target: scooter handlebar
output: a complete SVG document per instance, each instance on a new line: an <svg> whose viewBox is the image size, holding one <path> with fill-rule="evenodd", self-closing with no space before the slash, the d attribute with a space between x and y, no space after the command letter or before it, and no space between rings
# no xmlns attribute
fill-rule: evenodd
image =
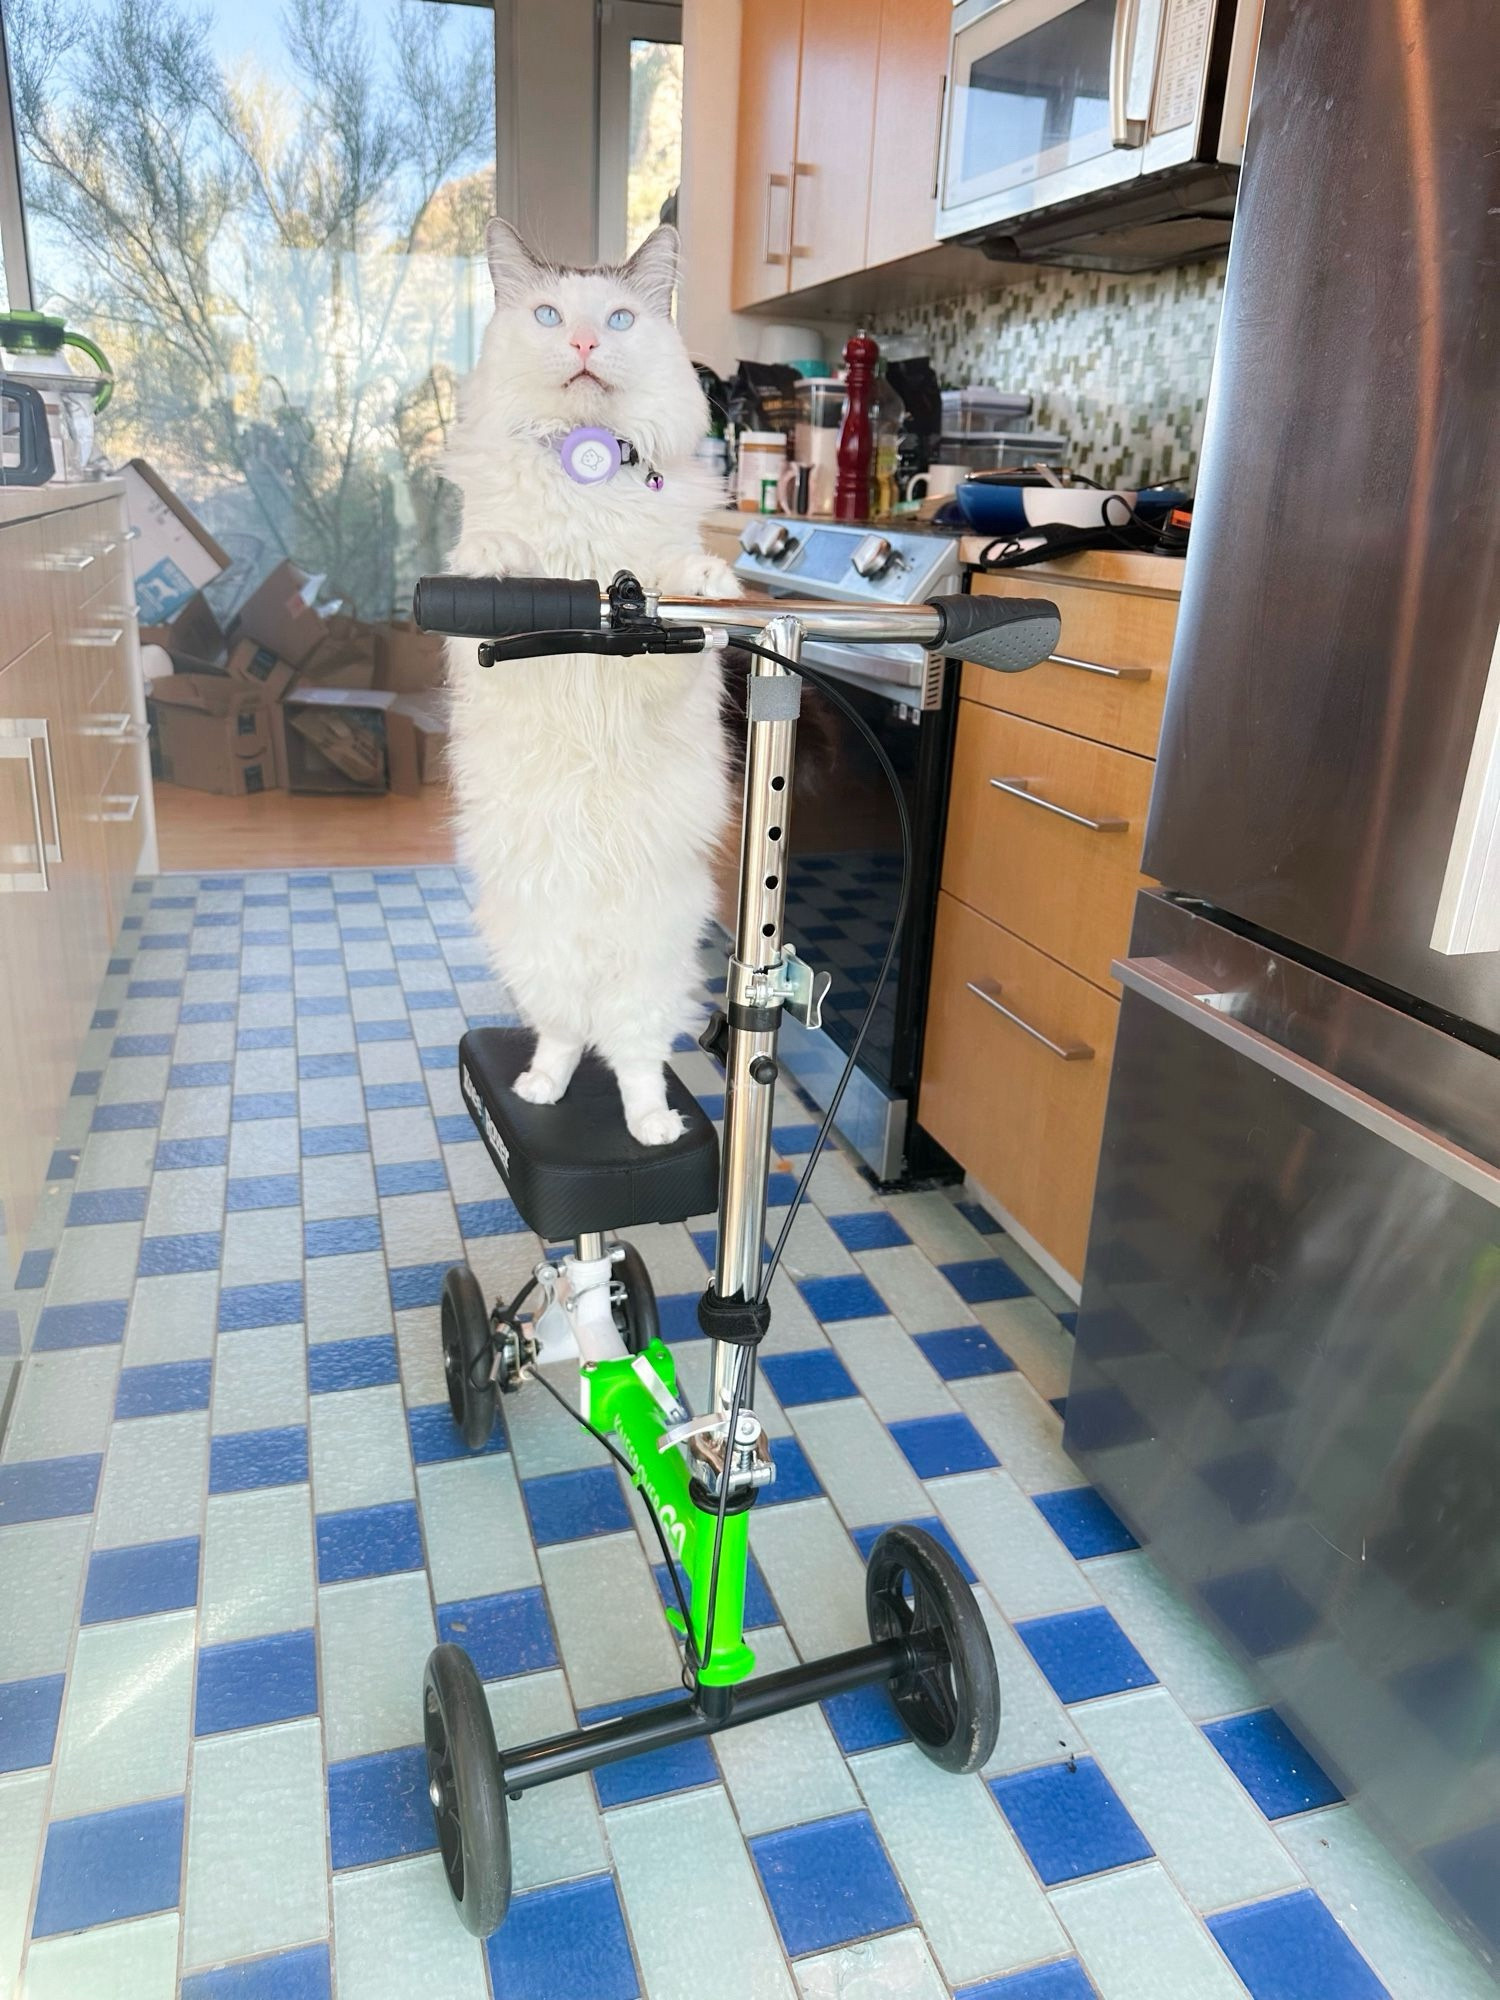
<svg viewBox="0 0 1500 2000"><path fill-rule="evenodd" d="M472 577L445 574L422 577L417 583L413 599L413 620L421 630L489 641L551 631L594 631L602 627L601 591L597 581L542 577Z"/></svg>
<svg viewBox="0 0 1500 2000"><path fill-rule="evenodd" d="M1042 662L1056 651L1062 626L1057 606L1049 600L977 595L956 595L927 599L928 608L939 614L940 630L932 649L971 663L1002 672L1024 671Z"/></svg>

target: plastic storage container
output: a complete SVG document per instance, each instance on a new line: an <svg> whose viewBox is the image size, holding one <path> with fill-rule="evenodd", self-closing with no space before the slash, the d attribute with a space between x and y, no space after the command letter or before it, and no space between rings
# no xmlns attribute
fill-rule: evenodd
<svg viewBox="0 0 1500 2000"><path fill-rule="evenodd" d="M1034 464L1061 465L1067 461L1067 441L1062 435L1027 430L946 434L940 439L937 463L963 467L970 471L1003 470Z"/></svg>
<svg viewBox="0 0 1500 2000"><path fill-rule="evenodd" d="M989 385L979 385L953 390L944 390L941 396L943 433L948 436L976 433L1017 432L1031 430L1034 398L1028 393L1002 391Z"/></svg>

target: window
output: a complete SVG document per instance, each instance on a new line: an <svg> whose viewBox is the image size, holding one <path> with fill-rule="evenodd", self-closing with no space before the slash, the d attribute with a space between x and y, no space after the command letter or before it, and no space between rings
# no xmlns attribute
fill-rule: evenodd
<svg viewBox="0 0 1500 2000"><path fill-rule="evenodd" d="M35 305L92 336L111 358L118 386L100 427L111 458L147 457L237 559L226 588L236 595L285 555L295 559L360 618L386 618L424 569L440 567L452 532L437 461L453 416L455 383L472 365L492 301L483 259L483 224L493 209L494 35L490 9L449 0L288 0L280 6L216 0L3 0Z"/></svg>
<svg viewBox="0 0 1500 2000"><path fill-rule="evenodd" d="M600 31L599 212L599 255L605 261L621 260L637 247L661 219L672 219L681 166L683 84L680 7L661 0L603 0Z"/></svg>

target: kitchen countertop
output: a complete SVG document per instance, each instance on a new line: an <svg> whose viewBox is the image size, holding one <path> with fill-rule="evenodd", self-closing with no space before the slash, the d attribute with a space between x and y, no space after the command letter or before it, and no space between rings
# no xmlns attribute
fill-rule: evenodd
<svg viewBox="0 0 1500 2000"><path fill-rule="evenodd" d="M1053 576L1089 584L1142 591L1174 597L1180 594L1185 562L1179 558L1161 556L1142 551L1097 549L994 574ZM983 549L995 538L975 535L962 537L959 557L966 566L976 564Z"/></svg>
<svg viewBox="0 0 1500 2000"><path fill-rule="evenodd" d="M0 487L0 526L123 496L125 489L122 480L107 478L101 480L51 484L29 487Z"/></svg>

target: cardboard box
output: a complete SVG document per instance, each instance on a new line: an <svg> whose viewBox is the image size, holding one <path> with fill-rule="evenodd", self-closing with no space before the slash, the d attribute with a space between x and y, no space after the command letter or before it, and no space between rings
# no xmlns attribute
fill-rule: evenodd
<svg viewBox="0 0 1500 2000"><path fill-rule="evenodd" d="M283 701L265 711L270 723L277 775L289 792L317 794L380 794L388 790L387 717L395 698L387 692L302 685L290 691Z"/></svg>
<svg viewBox="0 0 1500 2000"><path fill-rule="evenodd" d="M181 670L190 671L223 665L225 652L224 635L214 614L203 596L195 592L169 620L141 627L141 643L162 646Z"/></svg>
<svg viewBox="0 0 1500 2000"><path fill-rule="evenodd" d="M179 672L150 681L147 694L152 701L176 708L188 708L206 714L222 717L264 705L260 691L221 672Z"/></svg>
<svg viewBox="0 0 1500 2000"><path fill-rule="evenodd" d="M269 722L272 711L260 703L250 703L221 716L190 707L163 703L154 698L149 706L152 726L152 772L158 780L225 796L253 795L276 787L276 775Z"/></svg>
<svg viewBox="0 0 1500 2000"><path fill-rule="evenodd" d="M444 783L447 777L446 756L448 736L447 699L442 692L423 695L399 694L394 701L391 713L402 720L414 735L419 780L423 784Z"/></svg>
<svg viewBox="0 0 1500 2000"><path fill-rule="evenodd" d="M138 531L131 545L137 614L143 626L157 626L174 619L198 590L228 569L231 558L146 461L132 458L121 469L130 524Z"/></svg>
<svg viewBox="0 0 1500 2000"><path fill-rule="evenodd" d="M225 666L227 677L266 703L280 700L297 680L297 671L272 651L251 639L241 639L231 647Z"/></svg>
<svg viewBox="0 0 1500 2000"><path fill-rule="evenodd" d="M301 665L300 672L305 680L327 686L366 689L375 686L377 635L375 628L342 612L329 611L324 614L325 634L319 644Z"/></svg>
<svg viewBox="0 0 1500 2000"><path fill-rule="evenodd" d="M423 632L409 622L393 622L377 631L375 686L400 693L423 693L442 686L445 679L444 641L440 635Z"/></svg>
<svg viewBox="0 0 1500 2000"><path fill-rule="evenodd" d="M326 618L314 605L324 578L309 575L293 562L281 561L237 609L230 626L230 639L251 638L293 667L300 669L327 636Z"/></svg>

